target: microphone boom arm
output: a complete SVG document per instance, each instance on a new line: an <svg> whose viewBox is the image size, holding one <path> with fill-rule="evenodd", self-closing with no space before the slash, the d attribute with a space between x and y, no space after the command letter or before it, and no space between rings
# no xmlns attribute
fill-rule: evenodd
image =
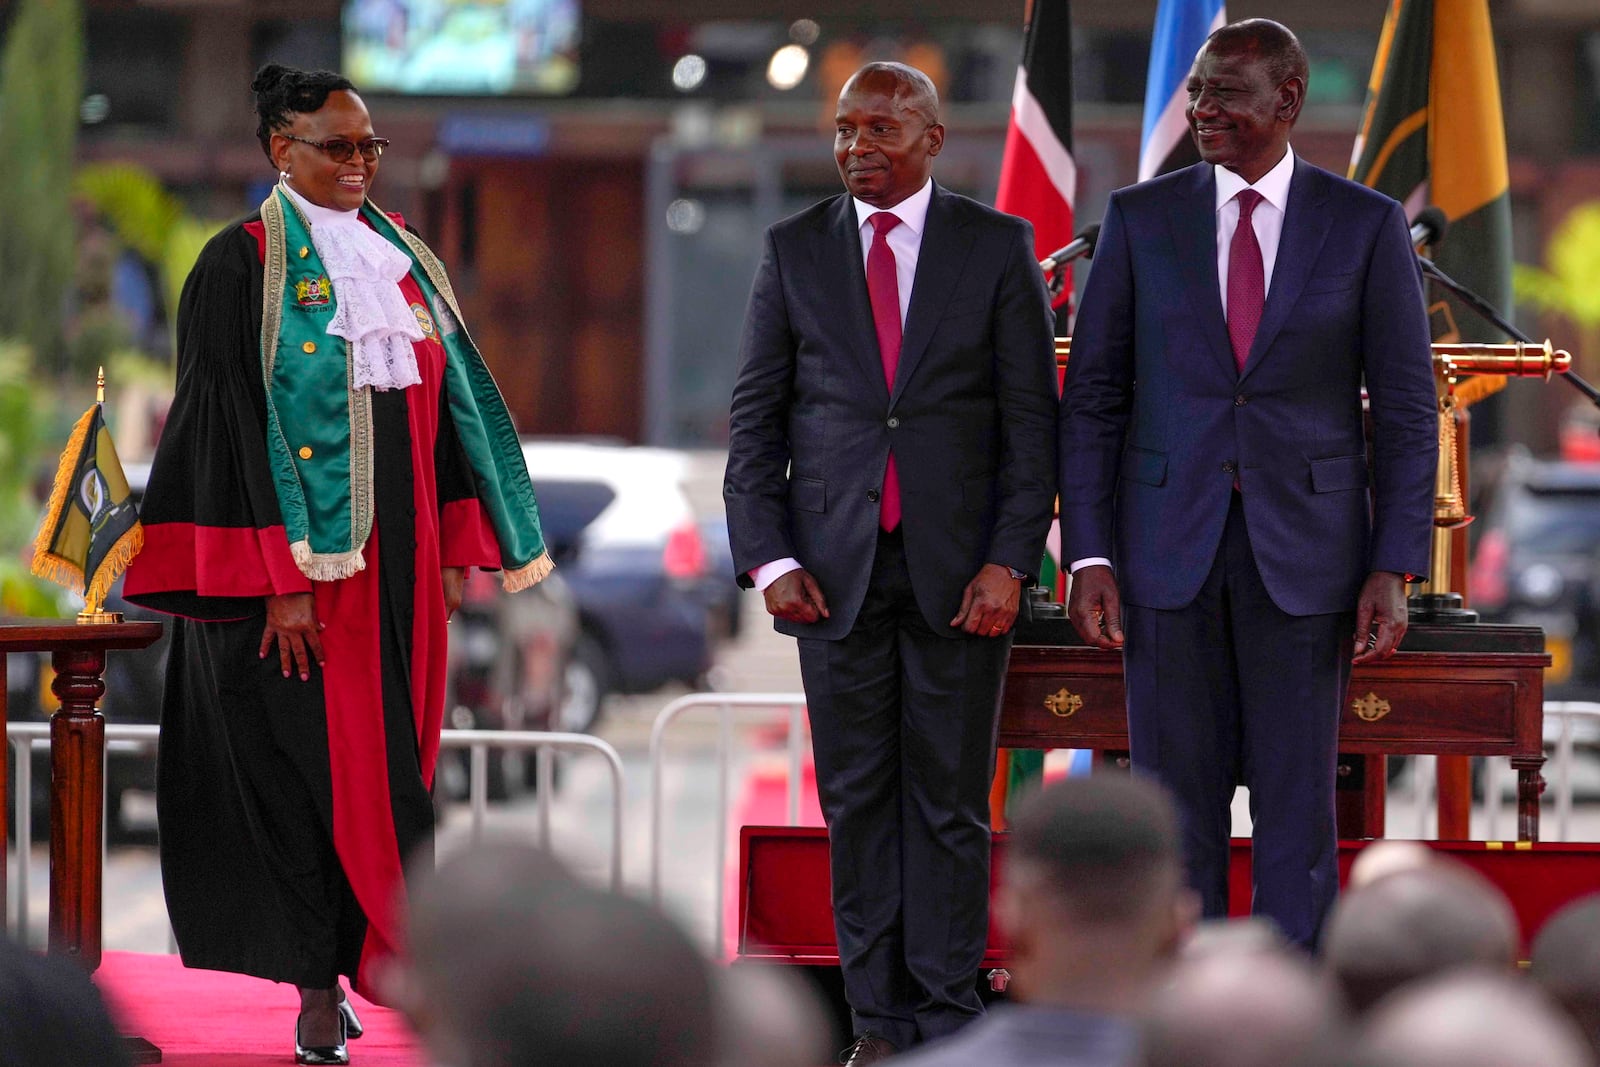
<svg viewBox="0 0 1600 1067"><path fill-rule="evenodd" d="M1467 306L1487 321L1518 341L1534 344L1533 338L1513 325L1482 297L1444 272L1430 258L1418 255L1418 261L1424 273L1455 295ZM1588 399L1595 407L1600 408L1600 390L1573 371L1569 369L1559 377L1568 382Z"/></svg>

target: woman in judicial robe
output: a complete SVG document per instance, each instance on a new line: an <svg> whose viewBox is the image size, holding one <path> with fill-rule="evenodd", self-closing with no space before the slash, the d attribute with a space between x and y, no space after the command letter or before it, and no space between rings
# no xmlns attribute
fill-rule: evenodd
<svg viewBox="0 0 1600 1067"><path fill-rule="evenodd" d="M178 311L177 390L144 496L145 548L126 575L127 599L175 615L158 758L158 811L164 891L181 955L187 966L245 973L299 987L296 1063L348 1063L346 1040L361 1030L338 979L372 997L374 965L396 950L403 918L402 864L432 847L431 787L444 704L446 626L469 566L499 569L509 591L532 585L550 571L532 489L509 413L467 330L440 261L398 218L378 211L367 196L384 146L352 84L338 75L268 65L254 79L259 141L281 178L257 213L212 238L186 281Z"/></svg>

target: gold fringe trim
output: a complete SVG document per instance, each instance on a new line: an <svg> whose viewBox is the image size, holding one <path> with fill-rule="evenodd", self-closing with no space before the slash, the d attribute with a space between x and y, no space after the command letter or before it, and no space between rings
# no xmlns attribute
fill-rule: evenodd
<svg viewBox="0 0 1600 1067"><path fill-rule="evenodd" d="M78 592L82 592L85 578L78 564L51 553L50 549L63 516L68 497L72 490L72 483L98 404L89 408L74 426L58 467L46 509L34 542L31 569L33 574Z"/></svg>
<svg viewBox="0 0 1600 1067"><path fill-rule="evenodd" d="M122 535L106 554L85 594L85 603L96 611L103 605L110 588L144 546L144 533L142 524L136 521L134 525Z"/></svg>
<svg viewBox="0 0 1600 1067"><path fill-rule="evenodd" d="M554 564L548 553L544 552L527 564L515 569L508 569L502 572L502 585L506 592L513 593L529 588L545 578L554 570Z"/></svg>
<svg viewBox="0 0 1600 1067"><path fill-rule="evenodd" d="M344 553L313 553L307 539L291 543L291 553L298 568L306 576L314 581L335 581L348 578L365 569L363 554L364 544Z"/></svg>
<svg viewBox="0 0 1600 1067"><path fill-rule="evenodd" d="M1503 375L1476 375L1463 378L1453 388L1459 406L1470 406L1505 388L1507 383L1507 377Z"/></svg>

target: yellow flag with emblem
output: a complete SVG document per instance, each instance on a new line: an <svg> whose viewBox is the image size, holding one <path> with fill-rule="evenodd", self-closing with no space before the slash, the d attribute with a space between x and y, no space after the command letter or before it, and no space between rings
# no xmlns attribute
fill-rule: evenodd
<svg viewBox="0 0 1600 1067"><path fill-rule="evenodd" d="M1451 224L1433 257L1441 269L1503 311L1510 310L1512 261L1508 171L1499 78L1487 0L1391 0L1375 57L1362 124L1356 140L1349 176L1402 202L1411 221L1429 204L1442 209ZM1430 304L1434 341L1501 341L1506 338L1446 293L1434 292ZM1504 386L1503 376L1477 376L1460 384L1457 397L1467 404Z"/></svg>
<svg viewBox="0 0 1600 1067"><path fill-rule="evenodd" d="M34 574L83 593L90 612L98 610L110 588L143 546L143 531L132 495L103 416L103 404L97 400L75 425L57 471L51 495L35 541L31 569Z"/></svg>

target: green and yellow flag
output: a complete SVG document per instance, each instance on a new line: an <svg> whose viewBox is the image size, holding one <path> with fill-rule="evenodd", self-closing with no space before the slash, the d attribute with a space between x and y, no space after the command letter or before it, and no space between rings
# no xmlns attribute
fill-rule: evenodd
<svg viewBox="0 0 1600 1067"><path fill-rule="evenodd" d="M1511 229L1505 140L1499 81L1487 0L1390 0L1373 66L1363 120L1355 145L1349 176L1402 202L1410 220L1431 203L1450 218L1449 230L1433 256L1440 269L1506 312L1511 300ZM1435 340L1502 341L1498 331L1434 286L1430 305ZM1471 379L1483 393L1502 387L1504 379Z"/></svg>
<svg viewBox="0 0 1600 1067"><path fill-rule="evenodd" d="M143 532L131 492L103 417L102 404L97 401L76 423L59 466L50 499L35 541L31 570L37 575L83 593L89 610L98 610L113 583L143 546Z"/></svg>

